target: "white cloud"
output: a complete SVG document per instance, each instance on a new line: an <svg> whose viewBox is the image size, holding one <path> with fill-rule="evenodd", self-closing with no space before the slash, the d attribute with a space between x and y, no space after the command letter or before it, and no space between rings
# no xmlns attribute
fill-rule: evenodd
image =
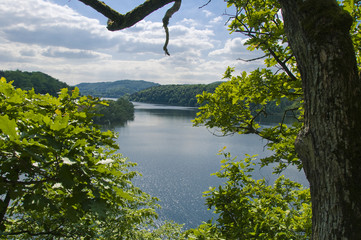
<svg viewBox="0 0 361 240"><path fill-rule="evenodd" d="M207 21L204 17L210 18L215 15L207 10L202 10L200 16L178 18L177 22L169 24L170 39L168 47L171 57L165 56L162 48L165 40L165 34L161 21L155 22L144 20L132 27L121 31L109 32L104 25L97 19L83 16L68 6L61 6L46 0L2 0L0 7L0 63L2 69L18 69L26 71L42 71L70 84L82 82L109 81L124 79L140 79L162 83L189 83L210 82L219 80L225 69L233 60L246 50L241 44L243 40L239 38L228 40L225 45L219 34L212 25L202 25L201 23ZM222 16L211 19L212 24L220 23ZM82 3L80 7L89 8Z"/></svg>
<svg viewBox="0 0 361 240"><path fill-rule="evenodd" d="M214 24L219 23L223 21L223 17L221 16L219 16L214 18L209 22L212 24Z"/></svg>
<svg viewBox="0 0 361 240"><path fill-rule="evenodd" d="M108 55L96 52L90 50L70 49L59 47L50 47L42 53L43 56L55 58L77 59L85 59L104 58L112 58Z"/></svg>
<svg viewBox="0 0 361 240"><path fill-rule="evenodd" d="M99 48L105 48L111 46L115 43L113 36L107 32L104 26L100 25L98 20L86 18L78 14L73 10L66 6L61 6L40 0L22 0L18 1L4 0L0 7L2 13L0 16L0 22L7 22L1 26L1 30L5 38L12 42L18 42L30 44L35 44L43 46L61 46L71 48L91 49L96 47Z"/></svg>
<svg viewBox="0 0 361 240"><path fill-rule="evenodd" d="M176 23L178 25L187 26L194 27L199 26L199 24L196 20L187 18L185 18L181 21Z"/></svg>
<svg viewBox="0 0 361 240"><path fill-rule="evenodd" d="M246 51L246 47L242 45L246 42L246 39L238 38L234 38L232 39L228 39L224 45L225 46L221 49L218 49L213 51L208 54L211 56L224 56L229 57L231 54L234 58L235 55L239 55L238 56Z"/></svg>
<svg viewBox="0 0 361 240"><path fill-rule="evenodd" d="M247 46L244 45L245 43L248 39L242 38L232 38L234 39L229 39L224 43L223 48L217 49L209 53L209 56L214 57L228 59L244 59L246 60L255 58L259 56L264 55L261 52L256 50L252 52L248 50L247 51ZM258 61L255 62L259 65L262 64L262 60Z"/></svg>
<svg viewBox="0 0 361 240"><path fill-rule="evenodd" d="M202 10L202 11L205 15L207 17L213 16L214 15L211 11L207 10Z"/></svg>

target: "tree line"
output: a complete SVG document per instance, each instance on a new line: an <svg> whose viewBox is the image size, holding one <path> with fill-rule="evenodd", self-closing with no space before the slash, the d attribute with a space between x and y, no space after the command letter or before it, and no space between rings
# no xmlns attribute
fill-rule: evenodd
<svg viewBox="0 0 361 240"><path fill-rule="evenodd" d="M156 83L139 80L117 80L119 81L107 82L85 83L76 84L76 87L78 87L82 95L90 95L96 97L114 98L118 98L129 95L138 91L151 87L160 85Z"/></svg>
<svg viewBox="0 0 361 240"><path fill-rule="evenodd" d="M215 88L221 83L219 82L208 84L183 84L175 85L177 84L167 85L162 85L149 88L139 91L130 95L129 98L132 101L139 102L152 103L172 105L181 106L185 106L194 107L198 106L197 101L196 95L200 94L204 91L209 92L214 92Z"/></svg>

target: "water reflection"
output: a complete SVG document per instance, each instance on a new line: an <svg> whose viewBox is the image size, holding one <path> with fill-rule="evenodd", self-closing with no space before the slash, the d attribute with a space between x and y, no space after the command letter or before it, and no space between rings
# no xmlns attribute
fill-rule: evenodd
<svg viewBox="0 0 361 240"><path fill-rule="evenodd" d="M218 186L222 181L210 174L219 170L222 157L217 155L218 151L224 147L235 156L243 158L245 154L256 155L263 158L271 153L264 148L266 142L255 135L233 135L225 137L214 137L205 127L192 127L191 121L196 115L197 109L191 108L160 105L135 103L135 119L123 127L114 128L119 134L118 143L120 147L120 152L138 164L137 170L143 174L142 178L136 180L135 183L145 191L161 199L162 208L159 212L161 219L173 220L180 223L185 223L187 228L196 226L214 216L207 208L202 193L207 190L209 186ZM263 168L255 173L254 178L266 177L270 182L276 177L270 174L272 169ZM294 169L290 168L286 174L292 178L307 184L303 174Z"/></svg>

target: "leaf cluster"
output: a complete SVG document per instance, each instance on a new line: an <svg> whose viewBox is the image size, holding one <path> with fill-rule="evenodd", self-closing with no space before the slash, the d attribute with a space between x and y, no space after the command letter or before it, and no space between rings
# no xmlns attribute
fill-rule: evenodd
<svg viewBox="0 0 361 240"><path fill-rule="evenodd" d="M302 167L301 163L297 157L294 147L294 142L298 132L302 125L302 104L301 99L298 95L301 89L284 84L284 80L288 77L283 73L275 74L269 69L256 70L249 74L244 72L239 76L232 76L233 69L229 68L224 76L230 80L217 87L214 93L205 92L201 95L197 96L199 104L202 105L197 114L197 118L193 121L195 126L203 125L220 131L222 135L232 134L236 133L243 134L256 134L267 140L266 146L275 153L272 156L262 159L264 165L275 162L279 163L276 169L277 172L281 171L290 164L295 164L300 168ZM278 123L272 126L267 127L259 125L259 119L275 115L274 108L270 108L271 104L280 105L286 101L289 103L281 108L283 111ZM285 121L286 117L295 119L291 125Z"/></svg>
<svg viewBox="0 0 361 240"><path fill-rule="evenodd" d="M251 177L255 166L254 157L250 156L246 156L245 160L237 161L228 153L223 153L224 158L221 170L214 174L218 177L226 179L226 183L218 188L210 186L209 191L204 192L209 209L213 209L219 216L215 224L211 221L187 232L189 239L278 239L310 239L312 226L311 217L311 210L310 193L309 189L305 189L298 183L289 180L281 176L275 181L273 185L268 185L265 179L256 180Z"/></svg>
<svg viewBox="0 0 361 240"><path fill-rule="evenodd" d="M80 97L77 87L71 92L67 89L62 89L58 97L37 94L32 90L28 91L16 89L2 77L0 85L0 235L9 239L124 239L135 231L140 230L142 224L151 223L156 216L155 209L157 207L156 200L133 185L131 181L138 173L128 169L136 164L130 162L120 154L116 152L118 147L114 140L115 134L110 131L103 132L94 125L91 112L95 106L101 103L99 100L89 97Z"/></svg>

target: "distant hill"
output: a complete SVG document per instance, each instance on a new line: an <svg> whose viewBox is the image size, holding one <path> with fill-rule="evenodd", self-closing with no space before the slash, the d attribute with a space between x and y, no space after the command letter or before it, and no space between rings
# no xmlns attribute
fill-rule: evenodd
<svg viewBox="0 0 361 240"><path fill-rule="evenodd" d="M170 105L187 106L193 107L198 106L197 103L196 95L200 94L204 91L210 92L214 92L215 88L222 82L217 82L209 84L195 84L173 85L162 85L150 88L137 92L133 94L129 97L130 101L134 101L150 103L166 104Z"/></svg>
<svg viewBox="0 0 361 240"><path fill-rule="evenodd" d="M138 91L152 87L160 85L156 83L139 80L118 80L120 81L108 82L86 83L81 83L75 86L79 88L81 95L90 95L96 97L101 97L118 98L128 94L132 94Z"/></svg>
<svg viewBox="0 0 361 240"><path fill-rule="evenodd" d="M36 93L44 94L49 93L50 95L57 96L57 94L62 88L66 88L73 89L69 85L54 78L44 73L40 72L29 72L17 70L18 71L0 71L0 77L5 77L7 81L14 81L13 84L16 88L20 88L24 90L30 90L33 88Z"/></svg>

